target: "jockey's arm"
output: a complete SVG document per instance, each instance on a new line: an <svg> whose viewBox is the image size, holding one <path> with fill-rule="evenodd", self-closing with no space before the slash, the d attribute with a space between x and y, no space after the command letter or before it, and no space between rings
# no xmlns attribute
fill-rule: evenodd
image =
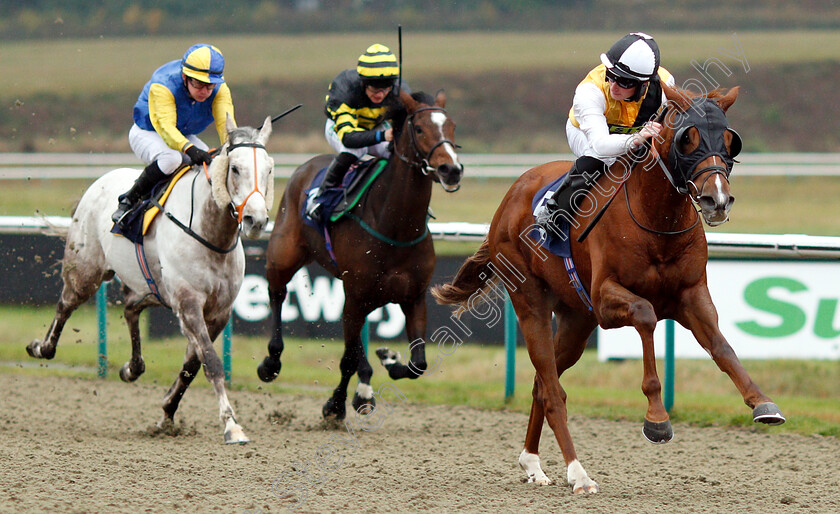
<svg viewBox="0 0 840 514"><path fill-rule="evenodd" d="M221 83L212 104L212 111L217 131L221 144L225 143L227 138L226 119L228 112L235 125L234 110L232 100L232 96L229 88L226 83Z"/></svg>
<svg viewBox="0 0 840 514"><path fill-rule="evenodd" d="M606 109L606 101L601 91L592 84L582 84L576 89L573 102L574 116L592 148L599 157L615 157L626 153L631 145L632 134L610 134L606 117L604 113Z"/></svg>
<svg viewBox="0 0 840 514"><path fill-rule="evenodd" d="M155 130L169 147L179 151L183 151L191 144L184 134L179 131L176 125L177 121L177 110L175 100L170 90L161 84L153 83L149 90L149 117Z"/></svg>
<svg viewBox="0 0 840 514"><path fill-rule="evenodd" d="M343 145L348 148L363 148L375 145L385 140L385 130L367 130L359 126L356 112L345 104L342 104L340 108L334 111L329 111L329 113L336 124L335 129Z"/></svg>

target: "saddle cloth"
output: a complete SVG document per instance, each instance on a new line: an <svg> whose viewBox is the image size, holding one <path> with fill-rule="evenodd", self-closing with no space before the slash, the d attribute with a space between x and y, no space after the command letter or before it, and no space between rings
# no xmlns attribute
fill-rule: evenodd
<svg viewBox="0 0 840 514"><path fill-rule="evenodd" d="M560 236L555 235L553 230L546 230L542 223L552 223L549 219L540 219L545 218L544 213L546 200L558 190L566 178L567 174L563 175L538 191L532 200L532 213L537 223L534 229L529 232L529 236L550 252L561 257L571 257L570 230L570 224L566 219L560 218L559 223L554 226L560 234Z"/></svg>
<svg viewBox="0 0 840 514"><path fill-rule="evenodd" d="M185 166L177 170L168 181L165 180L154 186L151 197L141 201L127 216L124 229L119 226L115 223L110 232L125 237L135 244L142 244L144 236L155 217L161 212L159 206L163 207L175 184L191 167ZM151 200L156 198L156 203Z"/></svg>
<svg viewBox="0 0 840 514"><path fill-rule="evenodd" d="M320 227L310 218L306 214L308 206L314 199L313 195L326 176L326 167L318 171L309 188L304 191L307 195L307 200L303 205L300 214L306 224L322 231L324 225L334 222L339 219L353 208L385 168L388 161L384 159L370 158L357 161L347 171L340 187L327 189L320 194L319 199L323 213L330 213L323 217L324 223Z"/></svg>

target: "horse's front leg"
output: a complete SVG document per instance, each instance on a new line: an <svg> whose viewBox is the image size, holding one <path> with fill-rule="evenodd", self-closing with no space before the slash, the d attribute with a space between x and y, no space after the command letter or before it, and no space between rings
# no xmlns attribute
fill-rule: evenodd
<svg viewBox="0 0 840 514"><path fill-rule="evenodd" d="M205 376L213 387L218 399L220 418L225 427L224 438L226 444L250 442L241 426L237 422L234 411L227 397L224 381L224 372L222 362L215 350L212 337L218 336L230 316L230 310L227 310L226 315L214 320L205 320L202 310L198 301L191 301L182 302L176 312L179 319L182 331L194 347L200 361L204 368ZM182 292L184 296L190 295ZM188 381L184 387L189 385Z"/></svg>
<svg viewBox="0 0 840 514"><path fill-rule="evenodd" d="M661 385L656 368L653 334L657 323L657 317L653 307L648 301L632 293L615 281L605 280L598 289L598 294L593 297L599 322L604 329L626 326L633 326L641 337L643 357L643 370L642 390L648 400L648 409L644 420L643 434L651 443L667 443L673 438L673 429L667 412L661 399Z"/></svg>
<svg viewBox="0 0 840 514"><path fill-rule="evenodd" d="M777 405L768 398L752 380L729 344L719 330L717 313L710 296L706 285L702 284L686 290L682 294L677 320L692 332L698 342L710 355L718 367L729 376L741 394L747 406L753 409L754 422L759 422L771 425L782 425L786 420Z"/></svg>
<svg viewBox="0 0 840 514"><path fill-rule="evenodd" d="M271 338L268 344L268 354L260 364L257 369L258 377L264 382L270 382L276 378L279 374L282 366L281 359L281 355L284 349L284 343L282 333L282 306L287 294L287 285L284 281L283 286L274 291L270 282L269 293L269 297L272 316L272 325Z"/></svg>
<svg viewBox="0 0 840 514"><path fill-rule="evenodd" d="M364 405L369 404L368 410L372 410L374 404L373 391L370 382L372 370L364 354L361 338L361 331L370 309L359 308L359 302L348 296L342 318L345 347L340 363L341 378L331 397L324 405L322 409L322 414L325 419L343 420L346 416L346 405L347 391L350 380L355 373L359 371L359 381L353 402L354 409L361 409ZM363 360L366 366L361 365Z"/></svg>
<svg viewBox="0 0 840 514"><path fill-rule="evenodd" d="M409 343L409 364L401 364L399 353L384 347L377 349L376 353L384 367L388 370L390 378L395 380L405 378L415 379L423 375L427 368L427 363L425 353L425 335L427 319L425 292L411 302L400 303L400 306L406 317L406 332Z"/></svg>

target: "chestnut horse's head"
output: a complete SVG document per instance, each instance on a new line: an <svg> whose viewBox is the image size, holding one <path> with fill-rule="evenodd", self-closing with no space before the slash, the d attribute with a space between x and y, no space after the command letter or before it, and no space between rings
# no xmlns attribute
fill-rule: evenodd
<svg viewBox="0 0 840 514"><path fill-rule="evenodd" d="M445 111L446 96L442 89L433 99L424 93L420 92L410 95L403 90L399 96L406 110L405 129L408 133L408 137L413 148L396 149L400 158L419 168L421 172L432 177L435 182L439 182L447 193L459 190L464 166L460 163L454 140L455 124Z"/></svg>
<svg viewBox="0 0 840 514"><path fill-rule="evenodd" d="M716 90L706 95L692 95L685 90L675 89L663 84L663 89L668 100L662 119L663 129L660 135L659 154L667 157L666 175L672 184L680 193L687 194L700 206L701 213L708 226L717 226L727 221L734 199L730 192L729 176L736 157L740 151L742 145L740 136L728 126L725 113L738 97L739 87L733 87L725 96Z"/></svg>

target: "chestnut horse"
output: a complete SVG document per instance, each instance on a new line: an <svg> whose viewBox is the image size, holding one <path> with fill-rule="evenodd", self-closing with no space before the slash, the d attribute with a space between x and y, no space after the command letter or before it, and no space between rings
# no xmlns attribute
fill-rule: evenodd
<svg viewBox="0 0 840 514"><path fill-rule="evenodd" d="M283 347L281 307L287 294L287 284L301 267L314 260L344 283L345 303L342 317L345 348L340 364L341 381L321 411L325 418L344 419L348 382L358 372L359 382L352 404L355 409L372 408L375 402L370 384L372 369L363 351L361 331L368 313L388 303L398 303L406 317L406 332L411 345L408 365L399 362L399 354L385 348L376 351L392 379L420 377L427 367L423 342L426 328L426 293L435 264L433 243L426 225L433 182L439 182L448 193L458 190L463 171L453 142L455 126L444 109L446 98L442 90L435 97L419 92L412 95L402 92L400 98L402 105L395 107L390 115L393 121L395 149L386 167L348 216L340 218L328 228L334 255L329 252L322 233L303 223L301 210L307 199L306 190L318 172L330 163L332 155L316 156L299 167L293 174L285 190L267 249L267 275L273 320L272 336L268 346L268 355L258 367L258 376L265 382L273 380L281 370L280 358Z"/></svg>
<svg viewBox="0 0 840 514"><path fill-rule="evenodd" d="M642 340L644 373L641 388L648 400L643 432L649 441L663 444L674 436L670 421L660 395L661 387L656 370L653 333L658 320L672 318L691 331L721 370L729 375L758 422L778 425L785 421L780 411L750 378L719 329L717 313L708 291L706 274L707 246L700 216L711 226L726 222L732 202L728 177L742 141L727 125L724 113L739 95L737 86L724 95L718 90L702 96L663 86L668 101L658 115L664 126L660 136L628 165L625 155L596 180L579 207L576 219L571 219L571 252L583 290L574 286L561 258L546 251L529 235L536 226L531 202L537 192L570 169L571 162L550 162L527 171L513 184L494 215L487 238L477 252L464 263L451 284L433 287L432 294L440 304L460 305L464 312L502 279L516 312L535 371L532 406L524 446L518 461L531 483L546 484L552 483L541 469L538 450L543 421L547 419L564 456L569 484L575 493L597 493L598 484L590 478L578 460L567 424L566 394L558 377L581 357L589 335L596 326L607 329L633 325ZM521 280L517 281L490 272L508 269ZM587 236L587 228L600 211L604 215ZM557 331L552 337L552 313L556 317ZM626 197L610 205L608 201L615 196ZM591 310L585 303L590 295ZM691 200L700 206L699 214Z"/></svg>

